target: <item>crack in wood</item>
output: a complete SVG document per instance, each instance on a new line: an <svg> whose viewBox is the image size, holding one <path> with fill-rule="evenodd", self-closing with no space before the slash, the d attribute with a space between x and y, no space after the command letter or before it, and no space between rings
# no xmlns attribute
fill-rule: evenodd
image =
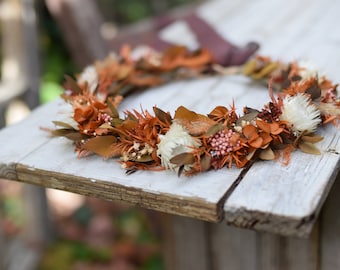
<svg viewBox="0 0 340 270"><path fill-rule="evenodd" d="M224 209L224 205L229 197L240 183L249 170L252 166L254 162L252 160L247 166L247 167L242 170L239 175L226 192L217 204L217 212L218 218L220 221L224 220L225 216Z"/></svg>
<svg viewBox="0 0 340 270"><path fill-rule="evenodd" d="M340 155L340 151L339 153L336 149L330 148L325 151L328 153L332 153L338 155Z"/></svg>
<svg viewBox="0 0 340 270"><path fill-rule="evenodd" d="M309 225L310 223L314 223L314 222L316 218L316 213L313 213L301 219L300 223L296 225L296 229L300 229L301 227L305 225Z"/></svg>

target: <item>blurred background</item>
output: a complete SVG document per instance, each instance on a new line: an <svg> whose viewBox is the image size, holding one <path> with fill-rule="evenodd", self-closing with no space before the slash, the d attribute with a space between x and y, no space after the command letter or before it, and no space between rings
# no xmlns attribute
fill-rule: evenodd
<svg viewBox="0 0 340 270"><path fill-rule="evenodd" d="M105 57L112 49L118 49L122 43L152 43L157 41L157 31L169 22L194 9L201 1L195 0L29 0L2 0L0 6L1 27L0 31L1 45L0 58L1 62L0 103L0 127L13 124L23 119L35 107L53 100L60 95L64 74L73 74L79 72L87 65L98 59ZM162 243L162 224L164 216L155 212L143 210L119 203L109 202L55 190L49 190L0 179L0 269L49 269L164 269L164 261Z"/></svg>

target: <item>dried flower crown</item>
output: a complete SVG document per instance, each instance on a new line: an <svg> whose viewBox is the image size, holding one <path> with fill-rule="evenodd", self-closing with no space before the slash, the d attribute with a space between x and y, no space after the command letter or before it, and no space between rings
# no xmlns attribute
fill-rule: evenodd
<svg viewBox="0 0 340 270"><path fill-rule="evenodd" d="M148 49L132 52L129 47L124 47L119 55L111 55L104 60L86 68L75 80L67 75L63 99L72 105L70 117L65 121L53 121L59 127L51 132L56 136L64 136L74 141L79 157L95 153L105 158L118 157L122 166L129 173L142 169L147 170L168 169L191 175L212 169L229 168L235 165L240 169L256 159L271 160L280 158L288 164L291 152L296 149L312 154L321 154L314 144L323 138L314 133L319 125L338 120L340 116L340 101L336 95L337 86L324 76L319 77L317 72L301 64L295 63L286 64L266 57L258 56L236 68L237 72L255 80L269 82L270 101L260 110L245 107L243 116L237 115L234 104L229 107L218 106L206 115L198 114L182 106L178 108L173 116L157 107L153 107L153 114L147 111L126 111L124 119L119 116L118 107L124 96L131 92L166 83L174 79L181 79L205 74L210 75L224 73L226 69L214 64L211 54L206 50L190 52L185 47L173 47L161 53ZM273 88L279 89L279 93L274 97Z"/></svg>

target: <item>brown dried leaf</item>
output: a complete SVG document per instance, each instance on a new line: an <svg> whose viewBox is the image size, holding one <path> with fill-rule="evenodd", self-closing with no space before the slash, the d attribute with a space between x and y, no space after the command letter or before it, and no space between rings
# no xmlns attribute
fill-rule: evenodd
<svg viewBox="0 0 340 270"><path fill-rule="evenodd" d="M248 113L237 119L239 120L236 121L236 125L241 126L242 126L242 121L249 122L253 121L257 116L259 113L260 112L254 111L249 113Z"/></svg>
<svg viewBox="0 0 340 270"><path fill-rule="evenodd" d="M51 121L57 126L62 127L66 129L69 129L74 130L74 126L73 128L70 124L60 121Z"/></svg>
<svg viewBox="0 0 340 270"><path fill-rule="evenodd" d="M248 154L246 157L246 160L249 160L247 161L251 160L256 152L256 149L253 150L249 153Z"/></svg>
<svg viewBox="0 0 340 270"><path fill-rule="evenodd" d="M258 119L256 121L256 125L263 131L267 133L270 133L271 131L271 129L270 124L262 120Z"/></svg>
<svg viewBox="0 0 340 270"><path fill-rule="evenodd" d="M116 126L115 127L120 125L125 121L119 118L113 118L111 122L112 126Z"/></svg>
<svg viewBox="0 0 340 270"><path fill-rule="evenodd" d="M304 152L309 154L320 155L321 153L319 149L312 143L308 142L301 142L298 146L299 149Z"/></svg>
<svg viewBox="0 0 340 270"><path fill-rule="evenodd" d="M274 160L275 158L275 154L271 148L267 147L267 148L261 151L259 155L259 158L263 160Z"/></svg>
<svg viewBox="0 0 340 270"><path fill-rule="evenodd" d="M208 115L208 117L216 121L219 121L227 117L229 112L227 108L223 106L216 106Z"/></svg>
<svg viewBox="0 0 340 270"><path fill-rule="evenodd" d="M51 131L52 136L61 137L65 137L71 140L77 142L75 141L80 141L83 139L85 139L89 137L83 134L79 133L79 131L68 129L56 129Z"/></svg>
<svg viewBox="0 0 340 270"><path fill-rule="evenodd" d="M182 106L181 106L176 110L174 118L175 120L176 118L176 122L185 127L190 134L194 136L199 136L207 132L212 126L216 125L216 122L208 117L204 115L195 113L195 112L189 110Z"/></svg>
<svg viewBox="0 0 340 270"><path fill-rule="evenodd" d="M215 125L210 127L206 133L205 136L211 136L215 134L219 131L223 129L223 127L222 123L219 123Z"/></svg>
<svg viewBox="0 0 340 270"><path fill-rule="evenodd" d="M99 128L104 129L112 129L112 126L108 123L103 123L103 124L99 126Z"/></svg>
<svg viewBox="0 0 340 270"><path fill-rule="evenodd" d="M170 159L171 164L172 163L180 166L185 165L189 165L194 163L195 159L193 154L189 153L183 153L179 154Z"/></svg>
<svg viewBox="0 0 340 270"><path fill-rule="evenodd" d="M248 142L251 147L257 148L261 148L263 145L263 138L259 136L258 136L248 141Z"/></svg>
<svg viewBox="0 0 340 270"><path fill-rule="evenodd" d="M201 169L203 171L208 171L210 169L211 165L211 157L206 155L202 156L200 163Z"/></svg>
<svg viewBox="0 0 340 270"><path fill-rule="evenodd" d="M195 54L189 57L183 58L178 59L178 66L183 66L189 68L196 68L201 67L211 62L212 62L212 57L211 53L207 50L202 49Z"/></svg>
<svg viewBox="0 0 340 270"><path fill-rule="evenodd" d="M117 80L122 80L128 77L130 74L132 70L132 67L128 65L120 65L118 71L117 69L116 76Z"/></svg>
<svg viewBox="0 0 340 270"><path fill-rule="evenodd" d="M273 63L269 63L263 68L258 72L252 75L252 78L257 79L261 79L265 77L275 70L278 66L279 68L279 63L277 62L271 62Z"/></svg>
<svg viewBox="0 0 340 270"><path fill-rule="evenodd" d="M311 87L308 88L305 92L305 93L310 94L312 100L319 98L321 95L321 88L320 88L318 83L316 79L311 86Z"/></svg>
<svg viewBox="0 0 340 270"><path fill-rule="evenodd" d="M162 80L159 76L155 76L137 75L131 75L129 78L129 83L130 83L137 86L146 87L156 86L161 84L164 83L163 78Z"/></svg>
<svg viewBox="0 0 340 270"><path fill-rule="evenodd" d="M107 100L107 104L111 112L111 117L115 118L119 117L119 113L115 106L114 105L112 98L108 98Z"/></svg>
<svg viewBox="0 0 340 270"><path fill-rule="evenodd" d="M322 136L312 135L305 135L301 137L302 141L311 143L315 143L319 142L323 140L323 137Z"/></svg>
<svg viewBox="0 0 340 270"><path fill-rule="evenodd" d="M171 116L167 113L155 106L153 108L155 115L161 122L171 124L172 120Z"/></svg>
<svg viewBox="0 0 340 270"><path fill-rule="evenodd" d="M245 63L245 65L243 67L242 73L247 76L251 75L256 70L257 62L255 59L252 59Z"/></svg>
<svg viewBox="0 0 340 270"><path fill-rule="evenodd" d="M76 94L80 94L82 93L82 89L78 86L77 82L70 76L66 74L65 73L64 77L66 81L67 86L71 89L70 90Z"/></svg>
<svg viewBox="0 0 340 270"><path fill-rule="evenodd" d="M256 127L252 125L248 125L244 127L243 127L242 131L245 137L250 140L254 138L257 138L258 136L258 131Z"/></svg>
<svg viewBox="0 0 340 270"><path fill-rule="evenodd" d="M155 161L154 160L150 155L144 155L139 158L133 159L133 161L138 162L146 163L151 161Z"/></svg>
<svg viewBox="0 0 340 270"><path fill-rule="evenodd" d="M175 113L174 118L175 119L185 119L191 121L195 121L197 118L198 117L197 113L193 112L194 111L189 110L183 106L179 106L181 107L178 107Z"/></svg>
<svg viewBox="0 0 340 270"><path fill-rule="evenodd" d="M112 145L116 143L116 141L117 141L115 136L99 136L91 139L87 141L84 145L84 149L91 151L103 157L108 158L113 156L112 151Z"/></svg>

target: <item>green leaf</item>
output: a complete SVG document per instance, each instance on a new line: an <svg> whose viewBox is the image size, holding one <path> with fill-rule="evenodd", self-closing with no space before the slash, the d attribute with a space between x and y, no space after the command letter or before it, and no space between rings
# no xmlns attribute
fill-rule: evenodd
<svg viewBox="0 0 340 270"><path fill-rule="evenodd" d="M116 141L117 141L115 136L98 136L100 137L95 137L89 140L84 144L84 148L89 151L91 151L103 157L107 158L112 157L112 145L116 143Z"/></svg>

